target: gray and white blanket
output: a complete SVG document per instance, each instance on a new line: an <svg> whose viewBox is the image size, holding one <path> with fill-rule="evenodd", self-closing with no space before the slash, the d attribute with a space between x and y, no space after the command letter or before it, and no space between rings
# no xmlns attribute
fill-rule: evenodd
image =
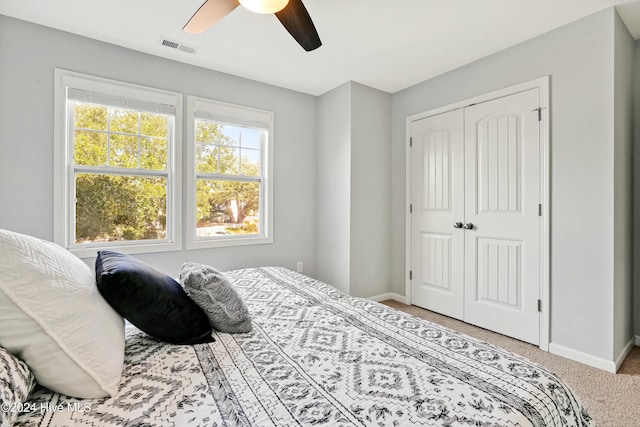
<svg viewBox="0 0 640 427"><path fill-rule="evenodd" d="M17 421L17 426L292 426L297 425L310 426L583 426L592 425L592 421L574 394L557 376L517 355L453 331L370 301L349 296L324 283L282 268L259 268L226 272L229 278L247 305L253 320L253 331L242 334L217 333L215 342L190 346L169 345L153 339L131 326L127 330L125 365L118 396L106 399L81 400L38 389Z"/></svg>

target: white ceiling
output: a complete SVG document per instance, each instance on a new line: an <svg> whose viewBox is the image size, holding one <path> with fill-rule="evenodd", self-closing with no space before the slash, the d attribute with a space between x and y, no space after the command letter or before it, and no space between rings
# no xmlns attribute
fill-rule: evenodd
<svg viewBox="0 0 640 427"><path fill-rule="evenodd" d="M314 0L303 0L318 30L323 46L313 52L305 52L291 37L273 15L258 15L240 7L202 35L188 35L180 30L204 0L0 0L0 14L44 25L156 55L260 81L318 96L350 80L392 93L612 6L618 6L619 13L636 39L640 38L640 1L630 0ZM159 45L160 38L167 38L197 48L196 54L189 54Z"/></svg>

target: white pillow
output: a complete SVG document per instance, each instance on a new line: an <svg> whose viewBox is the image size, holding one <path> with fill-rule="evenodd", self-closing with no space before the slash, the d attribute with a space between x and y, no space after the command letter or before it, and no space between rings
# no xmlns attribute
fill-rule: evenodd
<svg viewBox="0 0 640 427"><path fill-rule="evenodd" d="M114 396L117 392L123 366L124 352L124 321L107 303L98 292L93 271L77 257L56 244L28 236L0 229L0 344L27 363L38 382L54 391L78 398L92 398Z"/></svg>

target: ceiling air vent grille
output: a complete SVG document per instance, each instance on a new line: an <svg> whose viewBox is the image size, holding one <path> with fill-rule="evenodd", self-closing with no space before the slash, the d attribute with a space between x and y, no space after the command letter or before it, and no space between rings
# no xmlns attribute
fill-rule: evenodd
<svg viewBox="0 0 640 427"><path fill-rule="evenodd" d="M159 42L161 45L169 48L179 50L190 54L194 54L197 52L197 48L183 43L165 38L161 38Z"/></svg>

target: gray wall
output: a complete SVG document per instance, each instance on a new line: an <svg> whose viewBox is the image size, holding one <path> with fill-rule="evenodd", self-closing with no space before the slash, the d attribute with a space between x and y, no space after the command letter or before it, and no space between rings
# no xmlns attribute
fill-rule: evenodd
<svg viewBox="0 0 640 427"><path fill-rule="evenodd" d="M550 239L551 263L550 269L551 291L551 342L568 349L608 361L614 360L613 305L614 291L614 91L614 30L621 25L615 10L611 8L397 93L392 96L392 292L405 295L405 120L407 116L546 75L551 75L551 235ZM620 224L619 233L631 233L631 222ZM628 294L629 283L620 283L620 295ZM618 154L630 156L625 145ZM615 271L624 271L629 265L619 265ZM626 187L622 199L628 197Z"/></svg>
<svg viewBox="0 0 640 427"><path fill-rule="evenodd" d="M389 145L391 129L391 96L387 93L353 82L349 82L321 96L318 101L318 146L317 150L318 192L318 278L329 283L354 296L368 297L386 294L389 288L390 226L390 149Z"/></svg>
<svg viewBox="0 0 640 427"><path fill-rule="evenodd" d="M317 253L318 279L331 284L344 292L349 292L350 284L350 261L351 207L350 203L351 191L351 83L346 83L318 97L318 132L317 159L317 207L318 211L317 238L318 249Z"/></svg>
<svg viewBox="0 0 640 427"><path fill-rule="evenodd" d="M391 95L387 93L356 83L351 83L352 100L351 131L352 139L351 180L351 295L362 297L376 296L389 292L390 260L390 184L391 180L390 169L391 109Z"/></svg>
<svg viewBox="0 0 640 427"><path fill-rule="evenodd" d="M630 338L634 336L633 323L633 204L634 197L633 190L633 161L634 147L633 140L634 124L633 120L634 55L635 41L620 18L616 13L615 18L614 39L615 56L614 63L614 165L615 169L614 182L615 193L614 202L614 273L613 328L614 334L613 353L614 357L622 353Z"/></svg>
<svg viewBox="0 0 640 427"><path fill-rule="evenodd" d="M46 239L53 240L53 198L58 189L53 188L53 97L54 67L155 87L268 110L275 112L274 244L138 255L144 260L170 274L178 274L181 263L188 260L210 264L222 269L259 265L280 265L295 269L297 261L304 261L305 271L314 276L316 269L316 97L168 60L6 17L0 15L0 227ZM186 139L186 126L182 137Z"/></svg>

